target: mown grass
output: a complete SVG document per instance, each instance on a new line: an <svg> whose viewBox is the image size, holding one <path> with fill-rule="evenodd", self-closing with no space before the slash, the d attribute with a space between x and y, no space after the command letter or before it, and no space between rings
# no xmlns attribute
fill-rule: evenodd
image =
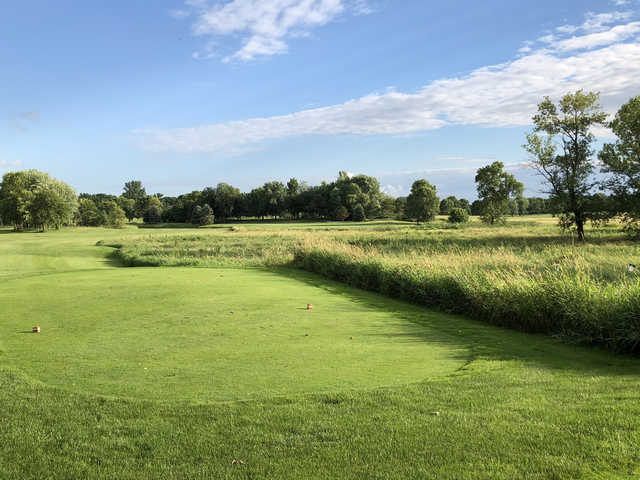
<svg viewBox="0 0 640 480"><path fill-rule="evenodd" d="M0 298L3 308L0 336L0 478L200 479L219 478L410 478L469 479L634 478L640 470L640 359L562 343L553 338L507 330L350 288L315 275L280 267L255 269L259 254L234 264L244 269L122 268L108 244L164 243L173 236L197 235L204 246L227 238L272 236L265 246L291 238L279 260L287 264L299 248L329 246L372 254L374 247L385 262L409 260L393 245L367 245L365 237L438 234L438 229L425 230L404 224L373 226L385 231L368 231L365 223L344 231L345 226L300 225L288 232L284 226L242 226L244 230L154 231L157 238L136 230L73 229L43 234L0 234ZM217 341L197 335L208 326L224 330L226 323L232 332L237 358L228 362L216 352ZM172 369L180 374L168 385L164 376L145 378L144 368L129 368L143 357L162 374ZM310 295L321 299L311 313L317 317L299 317L290 311ZM232 326L223 314L235 302L252 315ZM446 234L475 236L499 234L473 225ZM299 328L312 333L291 338L303 347L297 352L281 333ZM326 381L349 369L361 385ZM39 320L50 322L40 335L18 333ZM631 249L614 231L601 245ZM205 376L222 371L228 385L206 385ZM288 351L294 365L265 362L265 354L277 358ZM218 402L250 391L261 393L242 400ZM340 356L341 349L355 346L363 355ZM207 254L196 265L216 265L216 256ZM389 385L384 375L397 369L397 383ZM266 325L273 325L273 337L260 337ZM201 368L204 376L192 382L189 376ZM196 386L209 388L207 395L193 394ZM255 297L253 304L242 301L242 294ZM522 226L504 227L515 235ZM261 301L265 298L278 299L272 306ZM290 392L268 388L278 383ZM212 312L217 319L213 326L207 317Z"/></svg>

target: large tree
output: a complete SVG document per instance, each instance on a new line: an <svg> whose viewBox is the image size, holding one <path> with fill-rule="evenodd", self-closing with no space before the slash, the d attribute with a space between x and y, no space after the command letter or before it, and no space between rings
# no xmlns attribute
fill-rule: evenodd
<svg viewBox="0 0 640 480"><path fill-rule="evenodd" d="M411 188L411 192L407 198L406 203L406 218L415 219L417 223L421 222L432 221L439 212L440 203L436 191L436 187L430 184L427 180L422 179L414 182Z"/></svg>
<svg viewBox="0 0 640 480"><path fill-rule="evenodd" d="M603 166L602 171L606 173L612 173L611 177L604 182L604 186L613 192L616 203L615 213L624 214L627 224L626 229L635 235L640 234L640 96L636 96L622 106L609 126L618 138L617 142L605 144L599 154L599 158Z"/></svg>
<svg viewBox="0 0 640 480"><path fill-rule="evenodd" d="M547 96L538 106L538 113L533 117L534 131L527 135L527 143L523 146L532 158L532 164L549 186L548 192L555 207L561 215L560 219L562 227L575 227L579 241L584 241L584 225L590 216L586 200L595 184L592 174L594 168L592 144L595 140L591 129L605 124L606 116L598 102L600 94L591 92L585 93L579 89L576 93L565 94L556 106Z"/></svg>
<svg viewBox="0 0 640 480"><path fill-rule="evenodd" d="M25 227L38 228L44 230L48 227L59 227L73 222L77 207L77 194L68 184L52 178L47 174L33 169L19 172L10 172L4 175L0 188L0 213L4 222L13 224L15 229L21 229Z"/></svg>
<svg viewBox="0 0 640 480"><path fill-rule="evenodd" d="M237 199L240 195L240 190L226 183L219 183L215 190L215 201L208 205L213 205L217 217L224 219L234 216L234 208L237 202Z"/></svg>
<svg viewBox="0 0 640 480"><path fill-rule="evenodd" d="M145 189L142 185L142 182L138 180L131 180L133 181L125 182L123 190L122 197L136 201L133 213L134 213L137 218L141 218L144 214L147 204L147 194Z"/></svg>
<svg viewBox="0 0 640 480"><path fill-rule="evenodd" d="M58 228L64 225L72 224L77 208L77 195L74 189L67 184L56 179L50 178L45 182L39 183L35 189L29 207L29 224L44 231L48 227L53 227Z"/></svg>
<svg viewBox="0 0 640 480"><path fill-rule="evenodd" d="M504 171L504 166L502 162L496 161L490 165L480 168L477 172L475 179L477 186L477 190L480 201L480 213L484 222L492 225L496 223L503 222L505 215L509 212L510 200L514 199L522 195L523 185L511 174Z"/></svg>

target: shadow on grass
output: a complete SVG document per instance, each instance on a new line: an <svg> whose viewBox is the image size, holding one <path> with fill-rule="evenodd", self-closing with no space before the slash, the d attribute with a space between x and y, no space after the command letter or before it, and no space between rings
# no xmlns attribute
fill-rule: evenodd
<svg viewBox="0 0 640 480"><path fill-rule="evenodd" d="M402 322L403 333L391 333L369 334L409 342L420 342L442 344L457 348L464 349L469 352L470 360L509 361L521 362L531 367L566 372L567 374L588 376L599 375L637 375L640 370L640 359L611 353L598 348L566 344L555 338L538 334L523 333L486 324L482 322L455 315L443 313L355 288L324 278L319 275L290 268L277 268L270 271L322 289L332 294L344 297L351 301L372 309L382 309L393 312ZM322 305L314 305L318 309L322 309Z"/></svg>

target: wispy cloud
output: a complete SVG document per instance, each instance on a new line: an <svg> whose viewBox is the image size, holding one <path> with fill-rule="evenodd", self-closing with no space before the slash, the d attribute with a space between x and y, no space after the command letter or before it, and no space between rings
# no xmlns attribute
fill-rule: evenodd
<svg viewBox="0 0 640 480"><path fill-rule="evenodd" d="M38 111L30 111L20 112L14 115L13 116L10 121L10 127L15 130L20 132L24 132L28 131L33 124L38 123L40 119L40 115Z"/></svg>
<svg viewBox="0 0 640 480"><path fill-rule="evenodd" d="M570 34L556 30L545 39L526 43L529 51L514 54L514 58L502 64L478 68L467 75L437 80L412 93L404 93L393 90L372 94L336 105L304 110L284 115L173 129L142 129L135 132L146 149L182 152L211 152L219 154L231 154L258 147L266 140L308 135L370 135L405 134L437 129L451 125L469 125L493 127L528 126L539 101L546 95L557 98L567 92L582 88L601 92L601 102L606 111L613 113L624 101L640 92L640 41L637 22L629 15L615 12L608 14L588 14L584 23Z"/></svg>
<svg viewBox="0 0 640 480"><path fill-rule="evenodd" d="M211 38L202 49L193 53L195 59L205 59L219 56L226 62L237 60L244 61L285 53L288 49L288 43L291 38L308 36L311 30L334 20L342 14L350 12L357 16L374 12L366 0L239 0L207 2L202 0L188 0L185 9L171 10L171 15L176 18L194 17L193 31L195 35ZM217 39L224 36L241 37L241 47L229 55L219 51Z"/></svg>

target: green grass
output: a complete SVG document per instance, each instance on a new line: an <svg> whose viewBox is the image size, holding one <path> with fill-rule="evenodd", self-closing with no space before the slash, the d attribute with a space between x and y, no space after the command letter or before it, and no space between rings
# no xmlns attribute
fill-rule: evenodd
<svg viewBox="0 0 640 480"><path fill-rule="evenodd" d="M273 273L256 270L211 269L183 269L161 270L141 268L54 275L24 279L0 286L0 297L7 299L4 305L11 313L0 329L4 361L43 382L61 388L104 395L173 401L209 402L323 391L336 391L409 383L452 373L472 355L469 348L458 343L436 314L415 310L396 302L382 302L371 295L322 283L310 275L293 272ZM33 322L42 327L41 335L29 334ZM304 310L307 303L314 304L314 310ZM415 322L427 325L418 331ZM430 336L432 341L422 342L423 336ZM43 292L33 300L33 291Z"/></svg>
<svg viewBox="0 0 640 480"><path fill-rule="evenodd" d="M287 268L254 269L265 250L250 250L252 239L261 238L268 252L283 244L281 261L287 263L297 245L310 240L342 244L344 248L379 249L384 257L398 255L399 249L363 246L363 236L432 235L439 231L394 223L369 225L297 224L289 231L285 225L241 225L239 229L153 230L72 229L44 234L0 234L0 300L3 306L0 340L0 478L206 479L211 478L503 478L634 478L640 471L640 359L560 343L557 339L501 329L453 315L446 315ZM143 248L167 245L173 236L197 235L202 246L222 244L216 253L204 255L195 265L226 268L123 268L107 243ZM548 229L543 225L505 227L501 234L522 236L524 229ZM175 242L177 248L165 249L164 257L194 256ZM233 269L222 251L237 252L244 246L247 257L231 254ZM40 335L22 333L36 323L44 328ZM469 235L477 227L472 225L449 235ZM301 310L308 302L315 305L312 311Z"/></svg>

